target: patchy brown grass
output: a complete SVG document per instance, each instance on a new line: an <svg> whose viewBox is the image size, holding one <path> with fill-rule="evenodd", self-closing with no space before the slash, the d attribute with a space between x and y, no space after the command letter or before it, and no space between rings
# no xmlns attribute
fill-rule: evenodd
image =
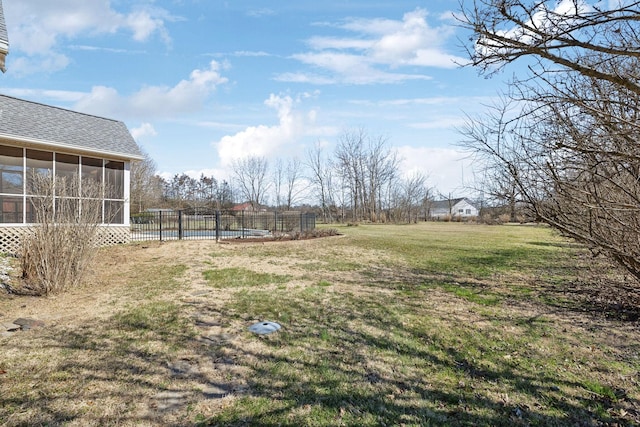
<svg viewBox="0 0 640 427"><path fill-rule="evenodd" d="M135 244L104 249L91 276L77 289L48 299L0 294L0 324L25 316L45 321L45 327L0 337L0 425L430 425L629 425L640 422L638 302L636 288L616 271L542 228L488 227L459 224L420 224L412 226L363 226L340 229L346 235L321 239L233 244L198 241ZM282 323L283 331L264 337L254 336L245 328L262 319Z"/></svg>

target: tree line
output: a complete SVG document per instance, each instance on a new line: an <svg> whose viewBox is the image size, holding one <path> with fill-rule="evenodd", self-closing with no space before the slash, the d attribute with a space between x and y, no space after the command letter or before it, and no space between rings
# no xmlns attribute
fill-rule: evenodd
<svg viewBox="0 0 640 427"><path fill-rule="evenodd" d="M430 204L437 193L428 184L428 176L423 173L402 174L399 155L389 144L389 139L380 136L372 137L363 129L344 131L338 138L335 150L329 152L320 143L307 150L304 159L280 159L270 162L265 157L251 156L238 159L232 163L232 175L230 180L219 180L214 177L202 175L197 179L183 173L166 179L157 174L155 163L147 153L144 160L133 165L131 173L131 210L134 214L150 208L167 208L200 211L230 209L234 204L248 203L255 209L271 208L281 210L291 210L303 206L316 209L325 221L415 222L428 216Z"/></svg>
<svg viewBox="0 0 640 427"><path fill-rule="evenodd" d="M224 210L232 208L234 204L233 190L231 184L224 180L220 181L213 177L202 174L198 179L192 177L184 173L175 175L169 179L165 179L156 173L156 164L148 154L144 152L144 160L133 164L131 171L131 214L137 214L151 208L164 208L180 210L190 210L196 212L210 212L216 210Z"/></svg>

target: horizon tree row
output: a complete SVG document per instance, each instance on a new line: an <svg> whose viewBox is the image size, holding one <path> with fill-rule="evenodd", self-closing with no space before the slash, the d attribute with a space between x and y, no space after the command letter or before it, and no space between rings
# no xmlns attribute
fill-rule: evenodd
<svg viewBox="0 0 640 427"><path fill-rule="evenodd" d="M232 179L228 181L202 175L197 179L185 174L177 174L167 180L157 175L155 162L145 152L145 160L134 165L131 174L132 215L151 208L192 209L196 211L230 209L234 204L249 203L255 210L268 207L280 210L291 210L301 206L317 210L324 221L416 222L420 219L428 219L429 205L437 193L428 184L428 175L416 172L404 177L400 169L400 159L396 151L389 147L388 139L383 137L370 137L363 128L345 132L339 136L335 150L328 154L320 144L308 150L304 162L296 158L278 159L271 163L265 157L251 156L238 159L232 163Z"/></svg>
<svg viewBox="0 0 640 427"><path fill-rule="evenodd" d="M428 177L425 173L415 172L405 177L400 169L400 159L396 150L390 148L388 139L381 136L370 136L363 128L343 132L338 139L334 153L326 153L323 147L319 144L307 151L308 178L325 222L340 221L404 222L417 222L419 218L427 219L429 202L433 200L436 193L434 189L428 186Z"/></svg>

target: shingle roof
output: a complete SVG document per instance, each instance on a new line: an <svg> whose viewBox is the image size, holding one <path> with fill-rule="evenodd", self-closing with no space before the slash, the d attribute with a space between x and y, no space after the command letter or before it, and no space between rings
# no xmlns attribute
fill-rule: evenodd
<svg viewBox="0 0 640 427"><path fill-rule="evenodd" d="M78 150L134 159L142 158L141 151L123 122L86 114L15 98L0 94L0 138L4 138L72 150Z"/></svg>
<svg viewBox="0 0 640 427"><path fill-rule="evenodd" d="M435 201L431 202L431 208L435 210L439 210L444 209L448 210L460 202L461 201L466 199L464 198L455 198L455 199Z"/></svg>

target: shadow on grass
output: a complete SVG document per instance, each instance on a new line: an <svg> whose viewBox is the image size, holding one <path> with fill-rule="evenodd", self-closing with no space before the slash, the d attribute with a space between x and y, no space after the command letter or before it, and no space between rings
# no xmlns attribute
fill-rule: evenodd
<svg viewBox="0 0 640 427"><path fill-rule="evenodd" d="M48 426L72 424L77 425L193 425L194 419L188 408L191 403L207 399L220 399L225 393L224 386L213 382L206 375L171 365L178 351L193 342L194 336L189 325L180 330L167 323L172 315L154 325L150 322L142 323L139 316L133 324L130 318L121 314L73 329L52 326L26 332L19 332L8 342L10 350L0 362L4 374L0 380L0 426ZM202 350L203 359L211 354ZM194 389L194 383L201 386Z"/></svg>
<svg viewBox="0 0 640 427"><path fill-rule="evenodd" d="M497 426L526 425L592 425L616 422L607 411L614 406L606 399L580 399L570 404L561 391L565 388L581 387L581 383L564 381L522 373L516 368L504 367L494 370L481 367L452 348L445 348L447 357L441 358L415 349L397 348L398 358L417 358L427 362L433 370L448 370L461 379L457 387L443 389L431 383L428 376L416 375L398 379L381 372L373 372L341 353L318 362L302 362L298 359L255 353L249 355L262 361L252 375L250 399L265 399L271 408L260 407L258 412L248 408L232 407L202 425L216 425L294 426L303 425L474 425ZM338 332L352 337L348 345L364 345L372 351L399 347L397 342L350 331ZM545 414L540 408L512 403L506 390L544 400L546 412L554 412L558 415ZM281 364L292 365L308 374L287 378L274 378L272 367ZM492 382L499 388L505 386L505 393L492 396L474 388L474 382ZM320 372L317 379L310 381L308 372ZM352 385L345 387L345 379Z"/></svg>
<svg viewBox="0 0 640 427"><path fill-rule="evenodd" d="M118 315L75 330L49 329L13 340L13 351L25 356L10 363L32 365L36 372L24 372L30 379L18 378L9 371L0 384L0 425L59 425L76 422L100 425L145 424L245 426L356 425L483 425L487 426L630 425L640 422L639 402L626 397L624 392L596 394L599 388L577 374L557 376L541 354L531 354L538 364L528 361L524 341L500 342L495 336L443 316L442 323L431 323L423 306L432 291L447 283L482 294L496 292L484 283L455 275L433 275L426 270L370 269L358 294L331 294L331 286L319 286L309 293L252 289L229 290L230 303L221 309L203 303L197 308L204 317L241 321L256 317L286 320L282 332L261 338L242 331L240 343L223 342L192 346L197 357L210 363L245 369L249 388L244 392L234 392L231 383L214 383L204 374L168 364L171 352L157 350L156 342L181 349L194 341L183 312L172 311L171 305L136 307L126 316ZM202 420L187 411L190 404L204 400L216 401L228 394L234 395L215 416ZM524 317L513 319L497 319L537 331L544 326L537 318ZM57 360L29 361L29 354L63 355ZM136 405L142 398L158 405L145 411ZM580 305L568 307L559 304L551 306L558 311L580 310ZM212 386L196 390L185 382ZM154 315L155 322L146 321L145 313ZM523 353L520 358L507 357L517 351Z"/></svg>
<svg viewBox="0 0 640 427"><path fill-rule="evenodd" d="M254 313L269 318L286 309L288 318L294 319L282 332L265 338L253 337L263 351L237 347L238 361L251 360L251 393L201 425L258 426L340 425L473 425L496 426L529 425L626 425L640 414L631 412L640 402L621 398L615 401L608 397L579 392L586 388L582 381L566 376L559 378L552 369L545 370L533 364L503 358L504 352L485 358L483 352L496 350L482 347L492 345L490 340L474 340L472 329L462 332L461 342L422 325L407 323L405 314L419 309L420 301L403 300L403 312L390 300L384 302L373 296L361 296L350 302L343 297L329 301L324 307L316 300L287 299L284 307L262 295L264 306L254 306ZM353 322L357 318L364 323Z"/></svg>
<svg viewBox="0 0 640 427"><path fill-rule="evenodd" d="M531 246L569 248L577 250L552 256L548 251L526 248L474 250L462 251L457 260L459 266L457 271L439 266L420 267L405 271L377 268L364 273L375 279L382 287L393 284L411 289L443 285L455 294L456 286L460 291L458 296L470 295L474 295L503 299L518 298L519 291L526 291L526 297L534 296L538 301L552 308L562 311L572 311L620 321L635 322L640 321L640 292L635 279L626 277L613 265L584 251L581 245L568 242L526 242ZM500 282L500 276L521 271L530 279L511 289L497 289L487 286L485 282Z"/></svg>
<svg viewBox="0 0 640 427"><path fill-rule="evenodd" d="M419 309L420 299L407 299L395 304L372 296L330 300L330 306L324 306L317 300L286 299L286 303L292 320L281 333L263 338L245 333L245 338L263 346L265 351L229 344L196 347L200 357L218 364L222 353L235 355L226 364L240 366L250 371L248 392L238 394L213 418L199 420L186 409L192 402L210 399L217 400L226 395L180 386L181 379L209 384L210 379L194 371L174 378L167 368L167 355L143 344L159 338L181 347L195 338L187 331L161 335L162 324L144 326L145 335L121 336L115 340L113 334L92 325L72 331L50 329L32 341L28 335L14 342L16 349L26 355L36 351L67 354L39 384L15 378L0 383L0 412L3 426L59 425L81 421L100 425L165 423L165 415L170 412L170 425L281 426L319 425L478 425L495 426L528 425L577 425L628 424L629 417L617 417L618 403L606 397L568 397L564 391L585 388L580 381L559 380L545 373L507 361L499 365L489 364L481 357L470 353L470 349L484 350L478 342L454 344L428 328L406 322L405 311L398 311L401 304L408 313ZM139 400L162 394L175 397L145 412L135 407ZM200 308L203 314L229 318L229 313L217 311L205 304ZM104 320L109 327L123 327L121 315ZM92 412L93 405L116 405L111 409ZM274 315L270 308L255 307L258 314ZM27 420L12 416L27 411L34 412ZM631 406L640 407L640 402L630 402Z"/></svg>

